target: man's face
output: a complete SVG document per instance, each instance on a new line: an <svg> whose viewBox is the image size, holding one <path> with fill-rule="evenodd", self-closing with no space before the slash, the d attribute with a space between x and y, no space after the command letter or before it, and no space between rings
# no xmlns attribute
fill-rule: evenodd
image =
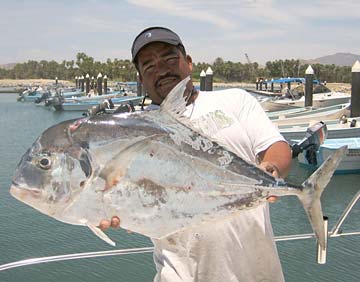
<svg viewBox="0 0 360 282"><path fill-rule="evenodd" d="M141 49L137 57L139 74L142 82L149 96L155 104L159 104L163 101L172 88L182 80L191 74L192 68L192 61L190 56L185 56L176 46L169 44L158 42L154 42Z"/></svg>

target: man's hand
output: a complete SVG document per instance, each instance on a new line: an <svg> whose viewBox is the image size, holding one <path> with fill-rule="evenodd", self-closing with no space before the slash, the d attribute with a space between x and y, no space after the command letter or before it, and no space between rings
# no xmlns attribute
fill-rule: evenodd
<svg viewBox="0 0 360 282"><path fill-rule="evenodd" d="M259 167L263 170L271 174L276 178L279 178L279 173L280 175L279 169L273 163L265 161L264 161L260 163Z"/></svg>
<svg viewBox="0 0 360 282"><path fill-rule="evenodd" d="M280 177L279 176L279 171L277 167L273 164L265 161L260 164L259 167L260 168L265 171L270 173L271 174L276 178ZM275 203L278 199L278 197L276 196L272 195L268 197L267 200L270 203Z"/></svg>
<svg viewBox="0 0 360 282"><path fill-rule="evenodd" d="M100 229L104 231L111 227L114 228L119 228L120 226L120 218L117 216L113 216L110 221L106 219L101 220L99 226Z"/></svg>

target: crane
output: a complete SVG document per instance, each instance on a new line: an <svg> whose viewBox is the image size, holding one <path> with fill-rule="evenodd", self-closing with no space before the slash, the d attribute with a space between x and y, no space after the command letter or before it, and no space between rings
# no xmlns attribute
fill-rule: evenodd
<svg viewBox="0 0 360 282"><path fill-rule="evenodd" d="M250 76L255 76L255 73L253 65L249 58L248 54L246 52L245 55L247 61L249 65L250 71Z"/></svg>

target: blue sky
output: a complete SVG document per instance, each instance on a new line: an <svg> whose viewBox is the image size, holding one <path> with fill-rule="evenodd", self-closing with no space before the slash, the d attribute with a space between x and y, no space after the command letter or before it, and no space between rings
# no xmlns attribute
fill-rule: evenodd
<svg viewBox="0 0 360 282"><path fill-rule="evenodd" d="M75 59L77 52L84 52L97 60L104 61L108 58L130 59L130 47L135 36L146 27L159 25L169 27L179 34L187 50L195 62L212 62L218 57L228 60L246 62L245 53L249 55L251 61L263 64L267 61L278 59L310 59L339 52L348 52L360 55L360 0L304 0L300 1L270 0L180 0L60 0L0 0L0 64L23 62L29 60L54 60L58 61Z"/></svg>

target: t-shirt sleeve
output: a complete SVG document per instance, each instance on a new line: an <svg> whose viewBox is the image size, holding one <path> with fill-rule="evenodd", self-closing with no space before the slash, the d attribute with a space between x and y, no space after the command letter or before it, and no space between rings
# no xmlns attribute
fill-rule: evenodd
<svg viewBox="0 0 360 282"><path fill-rule="evenodd" d="M271 121L267 116L265 112L258 101L246 91L242 91L241 95L236 95L240 100L237 104L236 116L248 135L249 140L251 140L253 152L257 155L261 152L265 150L272 144L278 141L285 141L284 137L280 133L278 129Z"/></svg>

